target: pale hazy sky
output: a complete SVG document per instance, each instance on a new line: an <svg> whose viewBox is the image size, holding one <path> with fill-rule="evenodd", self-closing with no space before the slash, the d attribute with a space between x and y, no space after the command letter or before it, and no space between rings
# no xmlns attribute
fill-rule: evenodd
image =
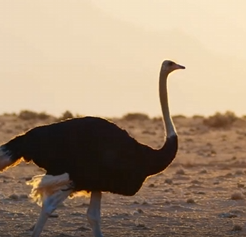
<svg viewBox="0 0 246 237"><path fill-rule="evenodd" d="M244 102L246 98L245 88L246 84L246 2L242 0L209 0L205 1L197 0L174 0L170 1L160 0L35 0L14 0L10 1L0 0L0 68L1 94L0 113L9 112L17 112L24 109L39 111L45 111L52 114L59 115L66 110L83 115L118 116L130 112L143 112L155 117L161 114L158 96L158 76L161 63L166 57L186 66L186 70L177 72L171 75L169 83L170 107L172 114L180 114L191 115L198 114L207 115L228 110L234 111L239 115L246 115Z"/></svg>

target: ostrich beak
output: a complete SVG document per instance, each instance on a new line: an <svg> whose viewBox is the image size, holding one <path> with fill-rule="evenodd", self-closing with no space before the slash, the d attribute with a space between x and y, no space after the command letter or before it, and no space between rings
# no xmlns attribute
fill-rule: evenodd
<svg viewBox="0 0 246 237"><path fill-rule="evenodd" d="M177 64L176 63L175 69L185 69L185 66L184 66Z"/></svg>

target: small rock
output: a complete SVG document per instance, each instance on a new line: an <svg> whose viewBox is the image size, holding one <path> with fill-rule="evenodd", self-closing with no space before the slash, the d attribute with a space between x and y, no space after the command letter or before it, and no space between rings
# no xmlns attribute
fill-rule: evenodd
<svg viewBox="0 0 246 237"><path fill-rule="evenodd" d="M170 184L174 183L173 182L172 179L167 179L166 178L165 183Z"/></svg>
<svg viewBox="0 0 246 237"><path fill-rule="evenodd" d="M35 227L35 223L34 225L30 227L31 228L27 230L29 231L33 231Z"/></svg>
<svg viewBox="0 0 246 237"><path fill-rule="evenodd" d="M146 228L145 224L144 223L140 223L138 219L136 219L135 224L136 227L145 228Z"/></svg>
<svg viewBox="0 0 246 237"><path fill-rule="evenodd" d="M242 227L241 226L236 224L236 225L233 226L232 231L242 231Z"/></svg>
<svg viewBox="0 0 246 237"><path fill-rule="evenodd" d="M49 215L49 218L58 218L60 216L58 214L54 213L53 213Z"/></svg>
<svg viewBox="0 0 246 237"><path fill-rule="evenodd" d="M235 175L243 175L245 173L241 170L237 170L235 173Z"/></svg>
<svg viewBox="0 0 246 237"><path fill-rule="evenodd" d="M139 208L138 210L137 208L137 212L140 213L144 213L144 211L143 210Z"/></svg>
<svg viewBox="0 0 246 237"><path fill-rule="evenodd" d="M218 181L214 181L214 183L212 184L217 185L221 183Z"/></svg>
<svg viewBox="0 0 246 237"><path fill-rule="evenodd" d="M207 174L208 173L206 169L202 169L200 172L200 174Z"/></svg>
<svg viewBox="0 0 246 237"><path fill-rule="evenodd" d="M176 171L176 174L183 175L185 174L185 171L182 169L180 169Z"/></svg>
<svg viewBox="0 0 246 237"><path fill-rule="evenodd" d="M83 226L76 229L79 231L91 231L91 229L89 227Z"/></svg>
<svg viewBox="0 0 246 237"><path fill-rule="evenodd" d="M195 204L195 203L194 199L190 198L189 199L188 198L186 202L190 204Z"/></svg>
<svg viewBox="0 0 246 237"><path fill-rule="evenodd" d="M148 205L150 204L146 201L144 201L143 200L142 205Z"/></svg>
<svg viewBox="0 0 246 237"><path fill-rule="evenodd" d="M19 198L23 199L27 199L28 197L29 196L25 194L21 194L20 193Z"/></svg>
<svg viewBox="0 0 246 237"><path fill-rule="evenodd" d="M231 199L234 200L243 200L244 198L243 194L239 191L236 192L231 195Z"/></svg>
<svg viewBox="0 0 246 237"><path fill-rule="evenodd" d="M223 213L219 214L219 217L222 218L233 218L237 217L237 215L232 213Z"/></svg>
<svg viewBox="0 0 246 237"><path fill-rule="evenodd" d="M143 210L142 209L138 209L134 211L133 214L134 215L142 214L143 212Z"/></svg>
<svg viewBox="0 0 246 237"><path fill-rule="evenodd" d="M8 197L13 200L18 200L19 198L20 197L16 194L12 194Z"/></svg>
<svg viewBox="0 0 246 237"><path fill-rule="evenodd" d="M197 194L203 195L207 194L206 193L202 191L198 191L200 192L197 192Z"/></svg>
<svg viewBox="0 0 246 237"><path fill-rule="evenodd" d="M243 183L239 183L237 184L238 188L244 188L245 186Z"/></svg>

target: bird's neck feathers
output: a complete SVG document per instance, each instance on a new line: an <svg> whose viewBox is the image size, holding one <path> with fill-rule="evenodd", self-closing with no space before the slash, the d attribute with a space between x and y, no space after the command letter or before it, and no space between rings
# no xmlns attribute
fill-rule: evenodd
<svg viewBox="0 0 246 237"><path fill-rule="evenodd" d="M161 106L162 113L166 131L166 135L168 139L169 138L173 136L177 136L176 130L171 117L170 114L168 101L167 82L168 73L166 72L161 71L160 73L159 84L159 94Z"/></svg>
<svg viewBox="0 0 246 237"><path fill-rule="evenodd" d="M167 83L167 79L168 73L166 72L160 71L159 90L160 100L166 132L166 137L165 142L162 148L158 150L151 150L148 156L148 175L152 175L158 173L162 171L172 162L176 155L178 148L178 139L174 124L170 115L168 103Z"/></svg>
<svg viewBox="0 0 246 237"><path fill-rule="evenodd" d="M176 136L170 136L172 137L167 137L165 142L161 149L149 149L149 151L145 153L146 155L146 172L147 176L153 175L161 172L164 170L171 164L175 157L178 149L178 137Z"/></svg>

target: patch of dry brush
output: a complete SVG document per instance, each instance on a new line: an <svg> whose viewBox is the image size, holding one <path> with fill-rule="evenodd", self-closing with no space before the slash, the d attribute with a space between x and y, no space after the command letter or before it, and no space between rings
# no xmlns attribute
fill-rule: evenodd
<svg viewBox="0 0 246 237"><path fill-rule="evenodd" d="M47 114L44 112L39 113L32 111L27 110L23 110L17 115L20 119L25 120L33 120L35 119L44 120L51 117L51 116Z"/></svg>
<svg viewBox="0 0 246 237"><path fill-rule="evenodd" d="M234 113L230 111L228 111L223 114L218 112L213 115L208 117L203 120L203 123L207 126L215 128L227 128L233 125L234 122L238 119Z"/></svg>
<svg viewBox="0 0 246 237"><path fill-rule="evenodd" d="M149 116L145 114L141 113L129 113L123 116L124 121L125 120L142 120L140 121L144 120L148 120L149 118Z"/></svg>

